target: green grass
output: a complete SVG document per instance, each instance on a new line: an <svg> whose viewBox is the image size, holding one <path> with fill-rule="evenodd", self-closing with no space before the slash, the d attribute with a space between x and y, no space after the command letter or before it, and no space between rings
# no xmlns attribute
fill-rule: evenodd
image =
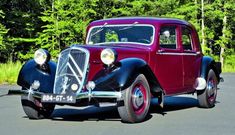
<svg viewBox="0 0 235 135"><path fill-rule="evenodd" d="M223 67L222 72L227 72L232 73L230 72L235 72L235 65L224 65L224 69Z"/></svg>
<svg viewBox="0 0 235 135"><path fill-rule="evenodd" d="M20 70L22 66L22 63L18 62L12 63L14 62L6 62L8 63L0 64L0 84L16 84L17 78Z"/></svg>

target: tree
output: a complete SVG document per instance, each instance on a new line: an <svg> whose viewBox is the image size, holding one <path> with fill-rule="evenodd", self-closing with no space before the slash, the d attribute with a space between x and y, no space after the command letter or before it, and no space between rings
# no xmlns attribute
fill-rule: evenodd
<svg viewBox="0 0 235 135"><path fill-rule="evenodd" d="M224 64L224 57L225 49L229 49L229 44L233 44L231 42L232 35L233 37L232 33L231 24L229 24L229 20L233 19L235 16L233 14L235 11L235 7L232 1L226 0L228 1L222 1L223 6L222 7L223 14L222 15L223 17L222 21L223 19L222 27L223 25L222 30L222 36L219 37L219 40L216 41L217 44L220 45L220 61L222 64L222 68Z"/></svg>
<svg viewBox="0 0 235 135"><path fill-rule="evenodd" d="M37 39L37 48L45 48L49 50L52 54L52 56L57 56L58 52L63 48L74 43L82 43L84 40L85 31L87 24L91 21L91 17L94 16L95 13L94 10L90 7L94 6L94 1L90 0L68 0L64 1L60 0L52 0L49 6L41 5L44 6L44 10L39 18L46 24L42 26L42 31L38 33L39 37Z"/></svg>
<svg viewBox="0 0 235 135"><path fill-rule="evenodd" d="M5 44L7 47L7 56L3 58L5 59L12 60L20 59L24 58L24 54L27 54L30 50L33 45L34 45L36 34L37 31L40 30L40 26L41 22L40 21L37 17L40 13L41 8L38 4L38 0L23 0L25 1L19 0L2 0L0 4L0 9L5 13L5 17L2 20L2 22L8 31L5 36Z"/></svg>
<svg viewBox="0 0 235 135"><path fill-rule="evenodd" d="M7 49L5 42L5 37L8 31L2 23L0 23L0 51L1 49L0 54L0 59L4 59L5 55L6 55ZM0 10L0 19L3 19L5 17L3 12L4 11Z"/></svg>
<svg viewBox="0 0 235 135"><path fill-rule="evenodd" d="M213 43L215 44L210 45L210 47L212 50L212 54L219 54L219 59L222 64L223 67L224 63L224 59L227 54L226 53L226 49L228 52L232 52L230 51L231 45L232 47L234 43L232 42L234 38L234 34L232 33L232 29L234 25L234 21L235 15L233 14L235 10L235 7L232 0L227 0L223 1L219 0L215 0L206 6L206 13L205 11L207 28L206 30L207 40L209 40L213 39Z"/></svg>

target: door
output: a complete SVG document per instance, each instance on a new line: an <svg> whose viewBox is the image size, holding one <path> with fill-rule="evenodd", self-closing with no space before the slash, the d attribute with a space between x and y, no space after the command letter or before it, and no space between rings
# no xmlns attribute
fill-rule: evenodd
<svg viewBox="0 0 235 135"><path fill-rule="evenodd" d="M196 37L195 36L191 29L186 26L182 26L181 29L181 43L180 43L182 47L183 53L182 58L183 56L183 66L184 72L183 71L184 82L184 90L187 92L194 91L194 86L196 78L198 75L198 71L200 71L200 63L199 65L200 59L200 53L196 49L196 41L193 40L196 39L192 37Z"/></svg>
<svg viewBox="0 0 235 135"><path fill-rule="evenodd" d="M182 91L183 85L183 64L180 46L179 47L180 43L179 33L180 27L177 25L165 25L160 27L160 34L158 35L159 43L157 49L157 51L155 57L156 63L155 67L155 71L154 71L157 76L159 82L167 95L170 95L183 92Z"/></svg>

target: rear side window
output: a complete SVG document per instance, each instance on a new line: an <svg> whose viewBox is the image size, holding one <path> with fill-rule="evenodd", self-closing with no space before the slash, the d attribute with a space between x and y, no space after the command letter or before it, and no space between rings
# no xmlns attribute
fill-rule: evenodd
<svg viewBox="0 0 235 135"><path fill-rule="evenodd" d="M182 41L183 49L186 50L191 51L192 49L192 37L191 39L192 35L191 37L191 31L185 27L182 27Z"/></svg>
<svg viewBox="0 0 235 135"><path fill-rule="evenodd" d="M177 39L176 30L176 26L162 26L160 32L160 46L161 48L172 49L176 49L177 47Z"/></svg>

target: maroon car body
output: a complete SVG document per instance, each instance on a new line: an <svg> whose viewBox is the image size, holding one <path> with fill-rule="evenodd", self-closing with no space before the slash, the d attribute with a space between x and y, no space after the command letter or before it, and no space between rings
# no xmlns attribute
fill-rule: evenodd
<svg viewBox="0 0 235 135"><path fill-rule="evenodd" d="M93 104L97 105L106 102L116 103L121 119L125 122L139 122L143 121L148 113L151 97L157 97L160 105L163 106L164 96L175 95L189 93L198 93L199 106L209 108L214 106L216 100L217 90L217 84L219 83L221 70L220 63L216 62L210 57L203 55L196 30L191 24L183 20L168 18L134 17L127 17L125 18L116 18L100 20L92 22L87 28L87 33L85 45L74 45L62 51L59 57L57 64L49 60L49 53L45 50L41 50L35 54L35 59L29 61L24 65L19 74L18 83L23 88L22 93L27 94L22 96L22 104L25 112L29 118L39 118L39 116L46 117L52 113L55 104L63 105L66 104L79 106L83 103ZM31 107L28 105L30 101Z"/></svg>
<svg viewBox="0 0 235 135"><path fill-rule="evenodd" d="M134 57L142 59L147 62L149 66L157 78L162 87L167 95L187 93L192 92L195 90L194 86L196 78L200 76L201 70L201 63L203 55L201 49L197 33L194 27L190 24L184 21L176 19L162 18L140 18L123 18L103 20L93 22L89 25L87 29L87 33L92 27L97 26L102 26L106 23L110 25L132 24L136 22L139 24L148 24L152 25L155 29L155 38L153 43L149 46L138 44L125 44L127 43L119 44L113 44L111 47L117 51L118 55L118 61L122 59L130 57ZM161 48L159 44L159 35L161 26L176 26L177 38L177 49ZM90 60L91 65L92 63L91 69L89 75L89 80L92 80L93 77L99 70L96 69L102 69L103 65L99 57L101 51L105 48L110 47L109 45L100 47L99 45L95 46L86 46L85 48L89 49L93 55ZM183 49L181 39L182 38L181 31L182 27L187 27L192 31L191 36L193 49L189 51ZM88 44L87 40L85 44Z"/></svg>

